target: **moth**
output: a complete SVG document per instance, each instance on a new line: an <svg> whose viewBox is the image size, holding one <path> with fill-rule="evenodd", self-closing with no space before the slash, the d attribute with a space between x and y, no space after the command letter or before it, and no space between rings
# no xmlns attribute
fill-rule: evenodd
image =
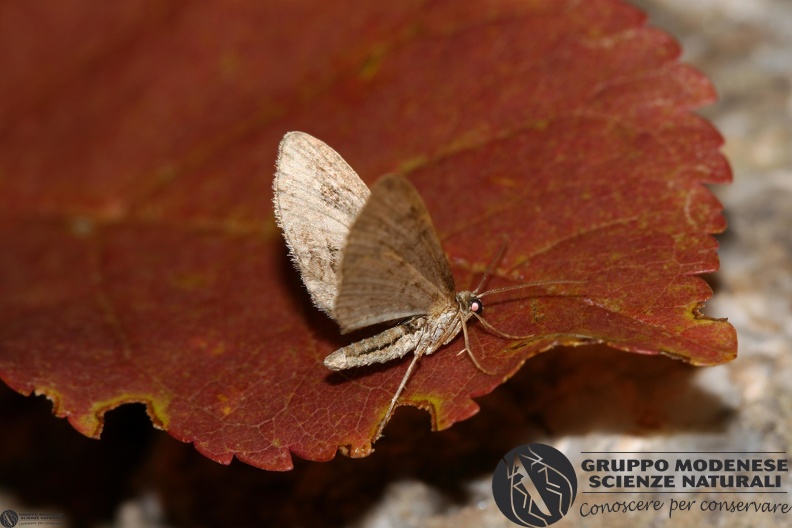
<svg viewBox="0 0 792 528"><path fill-rule="evenodd" d="M292 259L315 306L335 320L343 334L381 323L395 323L381 333L340 348L325 358L324 365L334 371L391 361L413 352L414 356L395 393L374 437L378 439L391 416L420 358L450 343L462 330L466 352L476 367L486 373L471 351L466 322L474 316L489 330L507 338L524 339L533 336L514 336L498 331L480 317L483 307L482 298L491 294L524 287L575 281L541 281L480 292L486 276L475 290L457 292L450 267L427 209L418 192L406 178L398 175L384 175L369 189L341 156L325 143L303 132L290 132L285 135L279 147L274 184L274 205L276 221L282 230Z"/></svg>

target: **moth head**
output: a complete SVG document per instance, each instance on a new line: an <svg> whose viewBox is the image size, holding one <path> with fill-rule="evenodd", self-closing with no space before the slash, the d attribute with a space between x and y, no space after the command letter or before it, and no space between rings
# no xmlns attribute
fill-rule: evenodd
<svg viewBox="0 0 792 528"><path fill-rule="evenodd" d="M477 314L481 314L483 311L483 304L480 298L473 292L467 291L457 293L457 300L461 309L465 311Z"/></svg>

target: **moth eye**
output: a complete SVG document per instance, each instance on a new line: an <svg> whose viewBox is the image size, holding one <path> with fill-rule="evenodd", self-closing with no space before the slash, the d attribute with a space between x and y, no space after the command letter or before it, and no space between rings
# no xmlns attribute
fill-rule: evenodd
<svg viewBox="0 0 792 528"><path fill-rule="evenodd" d="M480 299L474 297L471 299L470 306L470 310L475 313L479 314L483 312L483 304Z"/></svg>

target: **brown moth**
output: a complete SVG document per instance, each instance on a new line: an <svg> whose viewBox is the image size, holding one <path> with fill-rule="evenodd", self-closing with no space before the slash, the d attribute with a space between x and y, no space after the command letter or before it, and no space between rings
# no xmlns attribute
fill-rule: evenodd
<svg viewBox="0 0 792 528"><path fill-rule="evenodd" d="M304 133L290 131L280 143L274 186L274 202L276 219L284 234L291 256L315 305L337 322L343 334L379 323L396 322L392 328L337 350L325 358L324 365L334 371L390 361L412 352L414 356L373 439L380 437L419 359L450 343L462 330L466 352L477 368L486 373L471 352L466 323L473 315L490 331L507 338L526 339L533 336L514 336L498 331L479 316L483 308L481 298L491 294L524 287L578 281L541 281L480 292L484 279L475 290L456 292L453 276L427 209L418 192L406 178L396 175L383 176L369 190L347 163L325 143Z"/></svg>

